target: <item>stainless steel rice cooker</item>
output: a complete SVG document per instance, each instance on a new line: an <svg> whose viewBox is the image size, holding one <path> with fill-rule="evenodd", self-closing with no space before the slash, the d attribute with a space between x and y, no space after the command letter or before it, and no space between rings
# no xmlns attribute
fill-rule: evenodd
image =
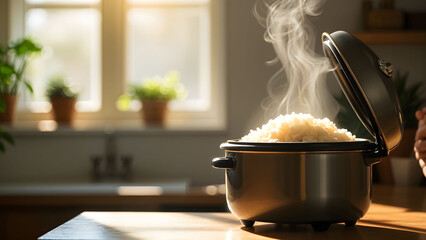
<svg viewBox="0 0 426 240"><path fill-rule="evenodd" d="M278 143L242 142L238 140L230 140L220 145L221 149L225 150L225 157L214 158L211 163L213 167L225 170L227 203L231 212L247 227L252 227L255 221L295 224L302 223L311 224L315 231L326 231L332 223L344 222L348 226L354 225L368 211L372 197L372 165L378 162L400 143L403 131L402 115L397 94L392 81L392 65L378 58L374 52L357 38L344 31L337 31L331 34L323 33L322 38L324 52L336 69L334 73L343 91L360 120L376 141L361 139L351 142Z"/></svg>

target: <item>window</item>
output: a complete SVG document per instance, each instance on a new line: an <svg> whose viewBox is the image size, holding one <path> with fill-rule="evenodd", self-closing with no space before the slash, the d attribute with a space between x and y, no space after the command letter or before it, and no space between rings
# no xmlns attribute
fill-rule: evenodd
<svg viewBox="0 0 426 240"><path fill-rule="evenodd" d="M209 55L209 14L207 6L208 1L194 1L175 6L165 4L157 6L151 4L158 2L153 0L151 1L131 1L126 14L127 38L127 80L133 83L137 83L141 81L143 76L154 76L160 73L164 74L171 70L176 70L180 73L182 82L188 90L188 95L186 101L182 102L175 102L174 109L205 110L209 108L210 101L209 90L210 76L208 64Z"/></svg>
<svg viewBox="0 0 426 240"><path fill-rule="evenodd" d="M87 5L79 6L80 7L71 5L64 8L60 5L52 5L51 9L35 3L42 1L28 0L32 4L28 6L25 15L25 35L33 36L42 44L43 48L41 56L35 58L31 61L26 74L31 81L34 88L34 94L31 98L28 94L23 102L32 112L48 112L50 109L50 105L45 98L44 93L47 80L52 77L59 76L65 77L79 93L79 101L77 107L77 111L90 112L100 111L101 101L100 88L101 84L100 73L100 16L99 11L96 6Z"/></svg>
<svg viewBox="0 0 426 240"><path fill-rule="evenodd" d="M17 117L19 121L29 123L49 118L50 104L44 96L44 90L49 77L64 76L80 93L77 109L77 126L86 127L103 125L114 126L127 125L131 122L139 125L140 119L137 107L129 112L120 112L115 106L115 102L130 83L138 83L147 78L158 75L162 76L173 70L180 73L181 79L188 92L187 98L181 101L173 101L170 106L171 110L169 118L174 125L193 125L197 122L201 125L223 127L224 120L223 80L223 52L220 0L18 0L10 0L11 14L10 40L26 35L31 36L43 46L42 54L30 62L26 73L34 88L34 95L22 94Z"/></svg>

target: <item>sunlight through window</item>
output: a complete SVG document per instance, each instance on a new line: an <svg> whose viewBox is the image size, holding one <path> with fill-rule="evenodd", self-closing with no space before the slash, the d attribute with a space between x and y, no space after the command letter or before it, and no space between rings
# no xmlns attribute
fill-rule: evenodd
<svg viewBox="0 0 426 240"><path fill-rule="evenodd" d="M209 40L210 36L208 16L208 10L203 4L189 7L172 5L168 7L135 6L130 8L127 14L127 79L129 83L139 83L145 79L156 75L162 76L173 70L180 73L182 83L184 84L188 91L188 95L185 101L177 101L172 103L172 109L199 110L204 110L208 109L210 105L209 84L210 80L209 65ZM169 1L169 3L177 2L180 3L179 1Z"/></svg>
<svg viewBox="0 0 426 240"><path fill-rule="evenodd" d="M27 71L27 75L33 85L34 91L34 96L26 96L25 102L30 109L35 112L46 112L50 110L50 105L44 94L47 82L51 77L62 76L74 87L76 92L80 92L77 107L77 111L95 111L99 110L101 105L100 84L100 16L97 9L50 9L34 8L27 11L26 16L26 31L27 35L31 36L44 47L41 56L36 57L31 61Z"/></svg>

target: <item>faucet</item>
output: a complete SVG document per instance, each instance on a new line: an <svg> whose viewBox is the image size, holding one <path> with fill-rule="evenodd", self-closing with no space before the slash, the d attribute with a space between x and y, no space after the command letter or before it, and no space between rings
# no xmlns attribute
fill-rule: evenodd
<svg viewBox="0 0 426 240"><path fill-rule="evenodd" d="M133 158L133 156L129 154L122 155L120 156L121 162L121 169L117 169L117 153L116 134L112 131L106 131L105 144L105 153L104 157L97 155L91 157L92 165L92 179L95 181L100 181L104 179L113 180L131 180L131 165ZM105 161L104 171L102 171L102 163Z"/></svg>
<svg viewBox="0 0 426 240"><path fill-rule="evenodd" d="M113 131L106 131L105 149L106 167L106 176L109 178L114 178L116 174L116 142L115 135Z"/></svg>

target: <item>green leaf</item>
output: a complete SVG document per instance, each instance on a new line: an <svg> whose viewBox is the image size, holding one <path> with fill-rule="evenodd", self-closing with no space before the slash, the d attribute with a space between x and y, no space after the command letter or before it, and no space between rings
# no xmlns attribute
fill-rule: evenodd
<svg viewBox="0 0 426 240"><path fill-rule="evenodd" d="M130 109L130 104L132 99L129 95L125 94L123 95L121 95L117 101L116 104L117 109L119 109L121 111L126 111Z"/></svg>
<svg viewBox="0 0 426 240"><path fill-rule="evenodd" d="M1 140L0 143L0 152L4 153L5 151L5 146L2 142Z"/></svg>
<svg viewBox="0 0 426 240"><path fill-rule="evenodd" d="M68 98L74 98L74 99L78 97L78 94L74 92L71 90L71 86L65 81L64 77L60 76L56 76L49 79L47 87L45 93L46 97L50 99L57 97Z"/></svg>
<svg viewBox="0 0 426 240"><path fill-rule="evenodd" d="M24 83L27 88L32 95L34 92L32 87L30 83L26 81L24 81Z"/></svg>
<svg viewBox="0 0 426 240"><path fill-rule="evenodd" d="M40 47L30 39L28 38L24 38L12 43L10 47L16 55L17 56L22 57L20 56L28 55L32 53L40 52L41 51L41 47Z"/></svg>
<svg viewBox="0 0 426 240"><path fill-rule="evenodd" d="M8 63L0 62L0 79L10 79L11 76L16 73L13 67L13 66Z"/></svg>
<svg viewBox="0 0 426 240"><path fill-rule="evenodd" d="M185 97L186 93L185 87L179 81L179 74L175 71L170 71L166 76L162 77L157 76L150 78L144 79L141 84L135 84L131 85L128 94L132 99L147 99L170 100L177 99Z"/></svg>
<svg viewBox="0 0 426 240"><path fill-rule="evenodd" d="M33 94L33 89L29 83L24 81L23 76L31 54L41 52L41 47L29 38L23 38L16 41L10 42L8 46L4 48L0 46L0 94L6 93L9 94L16 94L21 87L21 81L25 84L27 89Z"/></svg>

